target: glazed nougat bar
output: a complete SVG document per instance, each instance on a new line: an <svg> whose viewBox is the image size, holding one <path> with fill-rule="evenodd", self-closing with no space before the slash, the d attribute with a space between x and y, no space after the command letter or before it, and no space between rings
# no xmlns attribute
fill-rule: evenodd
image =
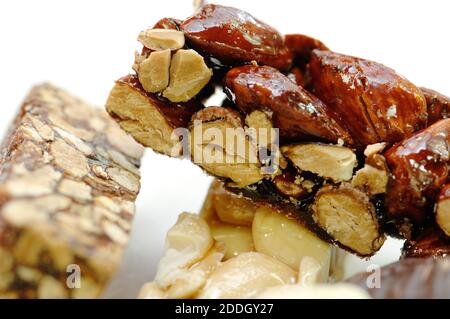
<svg viewBox="0 0 450 319"><path fill-rule="evenodd" d="M23 104L2 145L0 165L0 298L89 298L98 297L119 265L124 248L128 241L132 219L135 212L134 202L140 188L139 167L143 149L130 138L101 110L88 105L64 91L45 83L34 88Z"/></svg>

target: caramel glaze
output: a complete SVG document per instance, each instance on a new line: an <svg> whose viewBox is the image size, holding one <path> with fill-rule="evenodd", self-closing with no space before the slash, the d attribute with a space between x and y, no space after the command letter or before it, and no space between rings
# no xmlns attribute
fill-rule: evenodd
<svg viewBox="0 0 450 319"><path fill-rule="evenodd" d="M397 220L407 219L413 223L423 223L430 214L434 202L439 191L446 182L448 178L450 155L450 119L445 119L436 123L389 149L385 154L386 160L391 173L387 193L385 199L385 205L388 216Z"/></svg>
<svg viewBox="0 0 450 319"><path fill-rule="evenodd" d="M450 255L450 239L436 224L432 224L421 232L414 239L406 241L404 246L402 250L402 258L412 258L439 257L446 256Z"/></svg>
<svg viewBox="0 0 450 319"><path fill-rule="evenodd" d="M311 54L314 49L325 50L329 50L327 46L320 41L311 37L305 35L299 34L289 34L285 36L285 42L287 47L293 52L294 56L294 65L300 66L303 70L306 65L311 59Z"/></svg>
<svg viewBox="0 0 450 319"><path fill-rule="evenodd" d="M313 50L309 69L311 77L313 90L316 96L336 112L342 116L349 132L360 149L370 144L381 142L395 143L409 136L416 131L425 127L427 123L427 107L425 98L420 90L410 82L391 69L375 62L327 51Z"/></svg>
<svg viewBox="0 0 450 319"><path fill-rule="evenodd" d="M171 102L166 99L155 94L149 93L144 90L136 75L128 75L118 80L117 83L127 85L137 91L148 99L151 105L153 105L164 117L173 128L187 127L193 114L204 108L203 104L195 100L184 103L175 103Z"/></svg>
<svg viewBox="0 0 450 319"><path fill-rule="evenodd" d="M428 111L428 125L432 124L442 119L449 118L450 116L450 98L439 93L433 90L425 88L420 88L426 98Z"/></svg>
<svg viewBox="0 0 450 319"><path fill-rule="evenodd" d="M317 98L296 84L276 69L266 66L247 65L235 68L228 72L225 79L225 88L226 92L244 115L256 110L265 110L272 114L273 125L280 129L280 136L283 140L292 141L310 140L314 138L330 142L336 142L341 139L348 144L352 144L352 140L345 129L340 124L340 119L324 104Z"/></svg>
<svg viewBox="0 0 450 319"><path fill-rule="evenodd" d="M248 62L255 61L261 64L269 65L282 70L287 70L290 66L292 62L292 55L289 49L285 45L283 36L276 30L270 26L254 18L253 16L246 12L235 8L209 4L202 7L200 11L193 16L184 21L180 26L180 30L184 32L190 46L195 49L211 56L225 63L242 62Z"/></svg>

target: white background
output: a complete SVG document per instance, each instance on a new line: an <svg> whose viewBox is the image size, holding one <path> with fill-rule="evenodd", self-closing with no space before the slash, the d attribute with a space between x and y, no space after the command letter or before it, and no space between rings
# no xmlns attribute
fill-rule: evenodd
<svg viewBox="0 0 450 319"><path fill-rule="evenodd" d="M0 129L3 134L24 96L32 85L44 81L50 81L97 105L102 106L115 79L128 73L133 60L133 52L139 48L136 38L139 32L164 17L184 18L192 13L192 0L129 0L125 1L49 0L31 0L0 1ZM450 95L450 84L448 72L450 68L449 53L450 49L448 15L450 11L450 2L442 0L412 1L379 0L375 1L327 1L323 0L305 1L272 0L268 1L217 0L216 3L237 6L252 13L258 18L276 27L283 33L303 33L319 38L333 50L378 61L392 67L418 85L430 87ZM161 253L165 232L174 222L178 213L185 211L198 211L210 180L200 170L189 163L162 157L148 151L143 163L143 187L138 202L138 211L131 245L126 253L126 261L119 280L114 283L108 295L115 297L123 296L134 297L139 285L152 278L155 265ZM376 258L377 262L385 263L398 253L399 243L394 243Z"/></svg>

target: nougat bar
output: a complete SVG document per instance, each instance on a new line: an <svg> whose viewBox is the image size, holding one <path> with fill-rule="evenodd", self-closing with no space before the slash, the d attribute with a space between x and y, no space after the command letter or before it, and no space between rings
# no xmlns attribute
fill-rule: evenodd
<svg viewBox="0 0 450 319"><path fill-rule="evenodd" d="M119 266L124 248L128 242L132 220L135 212L135 200L140 188L139 167L143 149L120 129L116 123L102 110L91 106L50 84L44 84L34 88L26 99L8 132L1 147L0 162L0 298L94 298L99 296Z"/></svg>

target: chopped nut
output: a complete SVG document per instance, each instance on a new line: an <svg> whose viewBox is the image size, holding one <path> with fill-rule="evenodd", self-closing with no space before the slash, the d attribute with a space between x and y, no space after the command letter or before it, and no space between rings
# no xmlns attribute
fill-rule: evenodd
<svg viewBox="0 0 450 319"><path fill-rule="evenodd" d="M228 225L220 222L212 222L210 225L210 229L212 237L219 243L224 243L226 250L225 254L224 259L227 260L240 254L245 252L249 252L254 251L254 247L252 235L251 228L247 227L239 226Z"/></svg>
<svg viewBox="0 0 450 319"><path fill-rule="evenodd" d="M159 262L155 280L162 288L169 288L177 277L173 275L181 270L189 267L202 259L212 247L214 242L211 236L209 228L205 221L198 216L193 214L184 213L179 216L177 223L168 231L166 239L166 249L164 255Z"/></svg>
<svg viewBox="0 0 450 319"><path fill-rule="evenodd" d="M57 194L49 194L51 195L47 195L37 198L33 199L32 203L39 209L43 211L51 212L62 211L68 208L70 208L69 207L71 203L71 199L65 196L64 196Z"/></svg>
<svg viewBox="0 0 450 319"><path fill-rule="evenodd" d="M29 200L15 200L7 203L3 209L2 217L6 220L5 221L16 227L23 227L28 225L32 225L36 223L43 222L47 220L47 215Z"/></svg>
<svg viewBox="0 0 450 319"><path fill-rule="evenodd" d="M45 165L45 166L29 172L25 175L10 178L4 185L4 190L12 195L17 197L30 196L40 196L50 194L52 193L54 188L57 184L62 175L60 172L56 171L53 167L49 165Z"/></svg>
<svg viewBox="0 0 450 319"><path fill-rule="evenodd" d="M281 261L295 270L299 270L299 267L304 257L311 257L318 261L322 269L320 276L320 280L325 282L328 278L331 254L331 246L317 237L317 236L296 221L288 218L277 211L268 207L261 207L256 213L252 228L254 242L256 251L260 252L273 257Z"/></svg>
<svg viewBox="0 0 450 319"><path fill-rule="evenodd" d="M316 144L298 144L296 145L285 146L281 148L284 155L300 170L312 172L322 177L329 178L336 182L343 181L347 181L351 179L353 175L353 171L357 164L357 159L355 154L351 149L344 147L332 145Z"/></svg>
<svg viewBox="0 0 450 319"><path fill-rule="evenodd" d="M118 214L121 212L121 207L110 198L105 196L99 196L94 198L94 203L97 205L103 206L103 207L112 212Z"/></svg>
<svg viewBox="0 0 450 319"><path fill-rule="evenodd" d="M66 142L72 144L72 145L86 156L92 155L93 151L91 147L76 136L62 129L56 127L55 130Z"/></svg>
<svg viewBox="0 0 450 319"><path fill-rule="evenodd" d="M144 46L152 50L157 51L170 49L171 50L176 50L180 49L184 46L185 42L184 33L180 31L169 29L147 29L149 30L142 31L139 36L138 39Z"/></svg>
<svg viewBox="0 0 450 319"><path fill-rule="evenodd" d="M69 179L65 179L63 180L62 180L58 188L58 190L60 193L81 201L89 200L93 199L91 194L92 188L84 183L80 182L77 182Z"/></svg>
<svg viewBox="0 0 450 319"><path fill-rule="evenodd" d="M182 269L178 271L174 277L172 285L168 288L167 293L168 298L173 299L188 299L193 297L202 287L205 283L207 277L205 272L195 268L193 269Z"/></svg>
<svg viewBox="0 0 450 319"><path fill-rule="evenodd" d="M212 197L212 206L216 213L218 218L222 221L233 225L244 226L251 226L253 221L254 215L258 206L249 199L243 197L227 191L219 181L215 181L211 186L210 190Z"/></svg>
<svg viewBox="0 0 450 319"><path fill-rule="evenodd" d="M53 125L73 134L82 139L86 141L92 141L95 135L95 133L84 128L75 126L70 123L58 113L52 112L48 115L50 122L54 124Z"/></svg>
<svg viewBox="0 0 450 319"><path fill-rule="evenodd" d="M168 50L152 52L149 57L144 60L139 64L138 69L138 74L139 80L143 87L147 92L155 93L160 92L167 88L169 84L169 72L171 57L171 52L168 48Z"/></svg>
<svg viewBox="0 0 450 319"><path fill-rule="evenodd" d="M17 129L21 132L19 133L29 138L35 142L39 143L43 141L42 137L39 134L34 127L31 126L31 124L26 125L25 123L21 128Z"/></svg>
<svg viewBox="0 0 450 319"><path fill-rule="evenodd" d="M245 121L249 128L255 129L255 135L254 139L259 147L270 148L270 145L276 142L277 136L275 130L273 130L273 126L271 121L268 115L261 111L254 111L246 117Z"/></svg>
<svg viewBox="0 0 450 319"><path fill-rule="evenodd" d="M118 226L110 221L106 220L102 221L102 227L105 232L105 234L115 242L119 244L120 245L124 245L127 243L128 239L128 234Z"/></svg>
<svg viewBox="0 0 450 319"><path fill-rule="evenodd" d="M168 88L163 92L163 96L173 102L187 102L197 95L208 83L212 76L212 70L208 68L204 61L203 57L193 50L180 50L173 56L170 68L170 82Z"/></svg>
<svg viewBox="0 0 450 319"><path fill-rule="evenodd" d="M106 171L104 167L103 166L94 164L91 168L93 173L98 177L106 180L107 178L108 180L109 176Z"/></svg>
<svg viewBox="0 0 450 319"><path fill-rule="evenodd" d="M118 184L132 192L136 193L139 191L140 187L139 179L133 174L127 171L117 167L114 167L107 169L107 173L112 180L118 183Z"/></svg>
<svg viewBox="0 0 450 319"><path fill-rule="evenodd" d="M384 142L380 143L379 143L368 145L364 151L364 155L367 157L370 157L376 154L380 153L386 148L387 144Z"/></svg>
<svg viewBox="0 0 450 319"><path fill-rule="evenodd" d="M192 161L213 175L230 179L235 187L244 187L258 182L264 178L259 161L257 148L249 139L242 127L239 115L234 111L229 109L218 107L210 107L196 113L193 118L193 124L191 128L190 140Z"/></svg>
<svg viewBox="0 0 450 319"><path fill-rule="evenodd" d="M216 243L199 262L188 268L183 268L172 274L172 284L166 291L166 297L172 299L191 298L195 296L204 285L208 276L216 270L220 265L220 263L223 258L225 251L224 245L220 243Z"/></svg>
<svg viewBox="0 0 450 319"><path fill-rule="evenodd" d="M364 193L354 188L347 184L343 184L339 187L327 186L323 187L317 194L312 209L314 219L322 229L323 229L332 237L343 246L355 252L361 256L370 256L380 249L385 240L385 236L381 233L374 206L369 200L368 196Z"/></svg>
<svg viewBox="0 0 450 319"><path fill-rule="evenodd" d="M140 176L140 172L138 168L127 159L123 154L112 149L108 151L111 159L117 164L123 168L127 169L130 172L137 176Z"/></svg>
<svg viewBox="0 0 450 319"><path fill-rule="evenodd" d="M193 113L202 108L201 104L183 105L161 105L161 101L154 96L145 93L143 89L139 89L138 79L132 76L128 76L118 81L112 90L108 99L106 106L107 111L119 122L121 127L137 141L143 145L151 148L157 152L176 157L180 156L182 148L180 141L180 137L174 134L176 128L186 126ZM143 151L143 147L135 148L123 149L123 145L129 145L129 140L131 137L126 135L123 131L116 127L114 128L109 128L108 139L112 145L119 149L124 154L135 157Z"/></svg>
<svg viewBox="0 0 450 319"><path fill-rule="evenodd" d="M89 168L86 158L82 153L70 146L61 139L56 139L56 142L52 143L50 149L55 161L56 165L63 170L71 174L75 177L82 177L88 174Z"/></svg>
<svg viewBox="0 0 450 319"><path fill-rule="evenodd" d="M291 268L279 261L269 256L259 253L251 252L249 253L244 253L225 262L208 278L205 285L197 296L200 299L225 299L248 298L258 293L263 289L269 287L291 284L295 282L296 274Z"/></svg>
<svg viewBox="0 0 450 319"><path fill-rule="evenodd" d="M358 170L352 180L352 186L360 188L368 192L371 196L385 193L387 189L388 179L388 173L384 170L378 169L366 164L362 169Z"/></svg>
<svg viewBox="0 0 450 319"><path fill-rule="evenodd" d="M29 118L37 131L42 138L47 141L53 141L54 137L54 133L52 129L47 125L45 124L36 117L32 116L29 116Z"/></svg>

